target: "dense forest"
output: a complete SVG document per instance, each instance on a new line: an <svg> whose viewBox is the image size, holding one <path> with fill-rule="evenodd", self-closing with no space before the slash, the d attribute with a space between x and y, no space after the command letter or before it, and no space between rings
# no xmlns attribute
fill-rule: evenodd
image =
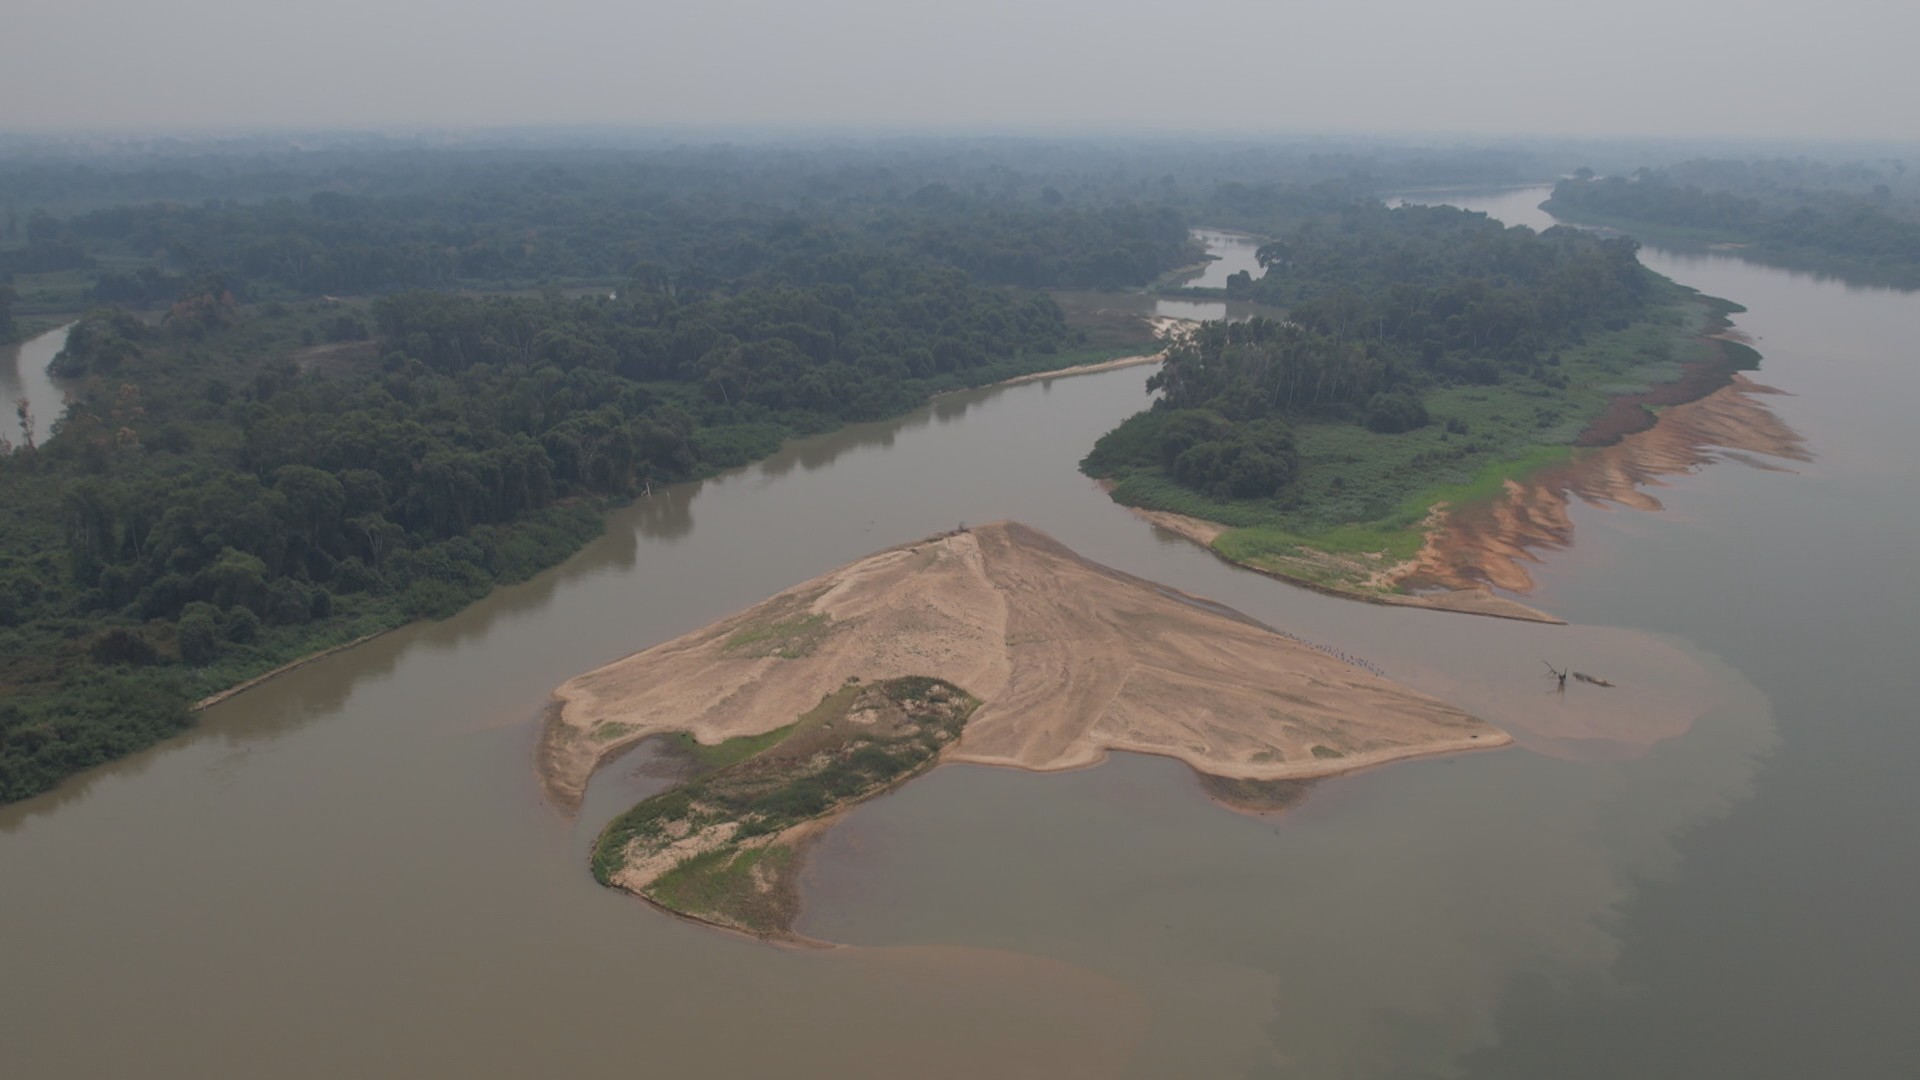
<svg viewBox="0 0 1920 1080"><path fill-rule="evenodd" d="M195 698L301 654L418 617L446 615L491 588L555 563L597 532L605 504L772 452L785 437L911 409L933 393L1077 361L1079 341L1050 297L978 285L961 269L856 243L837 250L804 237L765 246L770 263L729 283L692 289L646 266L617 293L480 296L409 290L365 304L326 299L248 303L219 272L189 279L157 322L106 306L74 325L53 368L83 387L51 440L0 459L0 652L0 799L24 798L71 773L147 743L186 723Z"/></svg>
<svg viewBox="0 0 1920 1080"><path fill-rule="evenodd" d="M1690 162L1668 169L1643 169L1630 176L1593 177L1585 174L1559 182L1545 208L1567 220L1642 232L1665 243L1737 245L1744 256L1869 282L1920 289L1920 193L1901 162L1840 167L1785 160L1781 162Z"/></svg>
<svg viewBox="0 0 1920 1080"><path fill-rule="evenodd" d="M1357 426L1377 435L1397 435L1425 427L1433 420L1427 396L1443 388L1489 387L1550 398L1569 387L1559 353L1597 334L1627 329L1668 297L1637 259L1633 240L1600 238L1566 227L1538 233L1454 208L1351 203L1331 220L1313 221L1259 248L1262 277L1237 281L1231 290L1287 307L1288 319L1207 324L1174 348L1147 387L1159 400L1102 439L1083 466L1095 476L1122 481L1121 497L1169 508L1165 481L1215 500L1253 500L1279 510L1295 508L1302 467L1294 429L1305 423ZM1339 478L1345 485L1361 480L1347 461ZM1451 434L1467 435L1466 424L1456 416Z"/></svg>
<svg viewBox="0 0 1920 1080"><path fill-rule="evenodd" d="M0 279L0 345L14 342L18 336L17 324L13 313L16 300L16 292L10 281Z"/></svg>
<svg viewBox="0 0 1920 1080"><path fill-rule="evenodd" d="M193 702L286 662L421 617L435 617L561 560L599 532L605 509L670 482L759 459L790 437L907 411L934 393L1112 355L1143 340L1137 327L1091 340L1041 288L1151 288L1199 257L1190 225L1236 226L1277 238L1230 292L1288 309L1288 319L1208 326L1178 348L1153 385L1166 400L1100 442L1087 467L1119 481L1118 496L1233 519L1247 509L1312 522L1367 521L1398 491L1532 440L1565 438L1599 373L1659 362L1660 341L1619 342L1673 299L1633 261L1633 245L1556 230L1539 236L1451 210L1383 208L1374 195L1395 186L1539 178L1553 168L1530 151L1321 142L1287 145L970 140L696 146L643 139L591 147L533 139L440 145L373 138L104 146L15 139L0 175L0 332L77 318L52 369L79 387L51 437L0 452L0 801L22 798L190 723Z"/></svg>

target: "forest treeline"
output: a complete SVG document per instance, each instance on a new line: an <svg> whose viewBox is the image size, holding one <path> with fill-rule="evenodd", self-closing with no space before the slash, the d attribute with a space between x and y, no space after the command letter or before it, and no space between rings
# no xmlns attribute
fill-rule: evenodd
<svg viewBox="0 0 1920 1080"><path fill-rule="evenodd" d="M1113 287L1140 285L1196 256L1183 215L1168 208L1132 204L1083 208L984 200L935 186L883 207L809 214L780 206L725 204L704 193L662 192L634 185L582 186L555 175L546 182L416 197L367 197L321 192L299 199L193 207L153 203L91 211L55 224L53 236L12 253L19 261L45 250L49 269L73 268L53 263L55 252L143 253L163 267L224 274L253 299L382 294L413 288L515 289L532 285L617 282L636 276L698 293L747 280L781 282L827 253L851 249L947 262L985 283L1038 287ZM94 287L99 301L147 303L168 299L169 283L163 271L140 278L138 272L108 273Z"/></svg>
<svg viewBox="0 0 1920 1080"><path fill-rule="evenodd" d="M1878 170L1862 165L1850 171L1801 163L1698 162L1671 169L1643 169L1630 176L1578 176L1558 182L1545 209L1571 221L1614 226L1628 230L1653 228L1652 236L1667 242L1739 244L1743 256L1870 282L1920 289L1920 199L1903 165Z"/></svg>
<svg viewBox="0 0 1920 1080"><path fill-rule="evenodd" d="M72 310L82 301L164 307L187 275L222 272L244 299L363 295L419 288L515 289L574 284L612 285L647 264L697 290L767 266L763 246L783 247L797 232L821 241L947 261L986 282L1035 287L1099 288L1141 285L1196 256L1184 226L1197 220L1229 226L1261 191L1328 185L1366 197L1401 186L1545 179L1561 168L1539 150L1516 147L1427 146L1358 139L1239 142L1228 140L889 139L712 144L605 135L596 143L507 132L443 143L372 136L81 141L0 136L0 280L16 274L22 312L46 316Z"/></svg>
<svg viewBox="0 0 1920 1080"><path fill-rule="evenodd" d="M1286 321L1257 318L1238 324L1209 323L1175 347L1148 385L1159 400L1100 440L1083 465L1091 475L1120 480L1160 477L1208 497L1289 506L1302 469L1293 429L1304 422L1356 425L1379 435L1396 435L1428 425L1427 394L1440 387L1515 385L1547 396L1567 387L1557 352L1595 332L1623 329L1644 316L1660 294L1630 239L1603 239L1564 226L1538 233L1455 208L1349 203L1332 219L1314 220L1259 248L1262 277L1241 276L1228 290L1287 308Z"/></svg>

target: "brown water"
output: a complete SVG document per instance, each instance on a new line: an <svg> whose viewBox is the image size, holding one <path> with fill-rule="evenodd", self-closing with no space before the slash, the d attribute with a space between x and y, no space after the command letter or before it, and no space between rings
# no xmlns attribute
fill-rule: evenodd
<svg viewBox="0 0 1920 1080"><path fill-rule="evenodd" d="M444 622L400 631L228 701L188 735L0 813L0 1041L9 1076L684 1074L890 1075L1695 1076L1912 1076L1920 851L1903 836L1920 803L1905 763L1920 755L1912 648L1920 588L1905 552L1920 506L1906 406L1920 389L1906 340L1920 310L1912 296L1825 284L1730 260L1649 257L1660 270L1754 308L1739 319L1768 357L1760 379L1795 393L1777 404L1818 457L1790 475L1720 463L1671 483L1662 513L1576 508L1574 547L1536 568L1536 602L1580 624L1561 628L1345 603L1235 570L1115 508L1073 466L1098 435L1143 403L1144 368L946 397L914 416L803 442L761 465L639 502L573 561ZM871 550L968 521L1027 520L1097 560L1219 601L1377 663L1391 675L1501 717L1522 748L1392 767L1322 785L1298 811L1264 820L1218 809L1180 765L1135 757L1060 776L950 766L854 813L817 851L806 885L808 933L881 948L784 952L675 921L590 882L584 855L597 826L655 784L621 763L597 778L579 823L563 822L540 802L530 768L536 716L550 688L580 670L691 629ZM1674 703L1644 724L1594 731L1578 697L1544 694L1541 656L1636 674Z"/></svg>
<svg viewBox="0 0 1920 1080"><path fill-rule="evenodd" d="M27 441L16 415L16 403L24 397L29 404L32 423L32 439L43 442L54 424L65 410L66 387L47 373L47 366L65 344L68 328L63 327L16 344L0 346L0 435L16 446Z"/></svg>
<svg viewBox="0 0 1920 1080"><path fill-rule="evenodd" d="M1246 234L1212 229L1197 229L1194 234L1206 245L1208 254L1213 257L1201 272L1181 283L1189 287L1226 288L1230 275L1244 271L1257 279L1264 272L1257 259L1257 251L1262 242L1260 238Z"/></svg>

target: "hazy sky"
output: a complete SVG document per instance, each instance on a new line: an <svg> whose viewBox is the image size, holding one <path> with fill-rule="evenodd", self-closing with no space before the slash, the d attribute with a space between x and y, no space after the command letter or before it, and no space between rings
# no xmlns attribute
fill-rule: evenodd
<svg viewBox="0 0 1920 1080"><path fill-rule="evenodd" d="M1912 53L1920 39L1920 2L1892 0L1459 0L1347 2L1092 0L305 0L7 0L0 4L0 130L518 125L552 123L925 129L1467 132L1920 138Z"/></svg>

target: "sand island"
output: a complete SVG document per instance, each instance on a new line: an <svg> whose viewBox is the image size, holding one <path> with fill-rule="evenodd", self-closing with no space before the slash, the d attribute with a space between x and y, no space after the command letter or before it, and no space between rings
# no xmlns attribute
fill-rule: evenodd
<svg viewBox="0 0 1920 1080"><path fill-rule="evenodd" d="M593 854L595 876L678 914L772 938L788 937L797 906L796 870L805 842L843 810L948 760L1052 771L1092 765L1113 750L1179 758L1205 776L1240 782L1301 781L1410 757L1505 745L1508 735L1466 713L1226 608L1088 561L1037 530L1008 521L959 531L882 551L786 591L735 616L575 678L557 689L540 748L541 782L557 804L575 810L595 768L644 738L675 733L691 736L700 768L687 782L643 802L608 825Z"/></svg>

